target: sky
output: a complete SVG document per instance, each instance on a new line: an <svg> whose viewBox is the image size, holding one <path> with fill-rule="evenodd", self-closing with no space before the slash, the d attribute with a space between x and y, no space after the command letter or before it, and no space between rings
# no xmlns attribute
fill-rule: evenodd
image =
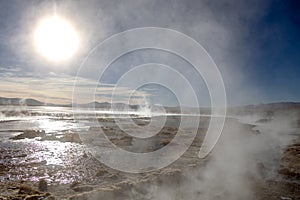
<svg viewBox="0 0 300 200"><path fill-rule="evenodd" d="M86 91L94 90L93 85L101 83L95 92L96 101L110 101L111 92L120 77L135 66L145 63L160 63L167 64L177 70L189 80L199 100L199 105L210 105L210 98L208 90L202 77L195 72L190 64L168 52L151 50L135 51L121 57L113 63L101 78L97 77L97 69L90 70L83 74L78 74L78 70L93 48L100 43L114 34L134 28L149 27L161 27L175 30L184 33L202 45L214 61L222 76L226 91L228 105L240 105L290 101L300 101L300 92L298 88L300 84L300 16L300 2L296 0L255 0L251 1L243 0L166 0L162 1L156 0L149 1L133 0L66 0L54 1L29 0L25 1L19 0L0 0L0 96L7 97L33 98L50 103L70 103L72 99L74 80L82 95L82 103L91 99L84 99ZM60 62L50 62L36 52L33 43L33 35L39 21L47 16L53 15L54 11L60 16L68 20L77 32L79 39L79 49L70 59ZM142 86L136 91L131 88L121 87L117 89L118 100L121 102L133 93L132 102L137 103L146 99L153 103L173 106L178 104L177 94L164 87L153 84ZM146 76L155 77L160 76L162 72L157 69ZM190 93L183 88L179 88L180 93L188 99ZM164 79L176 80L176 78L168 76ZM185 100L185 104L189 105L189 101Z"/></svg>

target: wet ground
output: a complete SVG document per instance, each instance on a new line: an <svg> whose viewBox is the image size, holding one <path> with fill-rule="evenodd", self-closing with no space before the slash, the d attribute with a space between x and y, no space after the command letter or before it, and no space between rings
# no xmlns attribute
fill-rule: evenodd
<svg viewBox="0 0 300 200"><path fill-rule="evenodd" d="M218 194L210 194L201 190L203 182L208 182L202 171L207 168L213 169L209 163L213 160L228 156L234 160L235 152L226 155L227 147L235 143L225 143L238 139L237 135L246 134L243 139L255 142L265 140L270 145L257 153L245 154L256 170L241 170L240 172L251 189L252 199L300 199L300 160L299 129L299 123L290 130L281 125L280 133L289 132L279 139L273 140L275 135L266 136L273 131L274 126L267 124L274 119L262 118L252 122L245 118L234 119L228 118L225 125L224 135L234 133L238 134L224 139L225 149L222 145L222 138L213 154L204 159L198 159L198 153L209 121L207 117L202 118L196 139L180 159L167 167L160 170L145 173L133 174L120 172L106 166L97 160L87 149L85 145L81 140L77 132L97 133L99 127L85 116L81 116L73 120L69 110L47 110L34 108L28 111L6 111L0 123L0 193L0 199L30 199L53 198L62 199L66 198L75 199L138 199L142 198L149 199L162 199L166 198L177 199L186 199L186 192L194 194L188 199L197 199L201 197L205 199L233 199L231 189L220 190ZM179 117L169 117L166 124L155 137L151 137L146 142L124 134L116 125L114 119L99 117L97 121L112 143L128 151L137 152L150 152L158 149L168 144L177 133ZM135 117L135 123L141 126L147 125L149 118ZM181 187L188 184L199 185L199 188L186 190ZM160 187L172 192L158 196L152 194L161 192ZM23 115L17 116L17 112ZM232 168L236 165L228 165ZM236 163L241 165L245 163ZM45 182L45 186L41 186Z"/></svg>

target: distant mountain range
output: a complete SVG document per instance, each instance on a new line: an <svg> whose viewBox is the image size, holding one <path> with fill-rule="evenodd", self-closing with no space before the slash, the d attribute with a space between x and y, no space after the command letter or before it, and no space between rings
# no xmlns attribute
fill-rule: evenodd
<svg viewBox="0 0 300 200"><path fill-rule="evenodd" d="M123 109L129 109L127 108L133 109L137 109L140 107L137 105L128 105L124 103L115 103L112 105L111 103L105 102L101 102L101 103L96 101L95 102L91 102L86 104L75 104L71 105L73 104L64 105L70 107L72 106L92 108L94 107L97 108L102 108L107 109L114 108L122 110Z"/></svg>
<svg viewBox="0 0 300 200"><path fill-rule="evenodd" d="M228 107L228 113L235 114L240 113L238 114L247 113L254 113L263 111L286 110L296 109L300 109L300 102L277 102L279 103L259 104L255 105L237 106L232 106ZM59 104L45 103L34 99L28 98L29 99L23 98L10 98L0 97L0 105L3 106L7 105L8 106L48 106L67 107L71 107L75 105L69 104ZM101 108L106 109L115 108L120 110L129 108L135 110L139 109L141 105L128 105L124 103L119 103L111 104L107 102L101 102L94 101L96 102L92 102L84 104L76 104L75 106L79 107L88 108ZM167 112L177 112L183 109L184 110L192 113L195 108L189 107L165 107ZM209 113L211 109L203 107L200 109L202 113Z"/></svg>
<svg viewBox="0 0 300 200"><path fill-rule="evenodd" d="M30 106L50 106L67 107L71 107L75 105L70 104L59 104L45 103L34 99L28 98L29 99L23 98L10 98L0 97L0 105L3 106L7 105L8 106L25 106L23 105ZM75 106L87 108L93 108L91 107L108 109L112 107L115 108L120 109L124 109L129 107L131 109L138 109L139 106L137 105L129 105L122 103L117 103L113 104L113 107L110 103L106 102L101 102L94 101L96 102L92 102L84 104L76 104Z"/></svg>
<svg viewBox="0 0 300 200"><path fill-rule="evenodd" d="M116 103L112 104L108 102L97 102L97 101L84 104L58 104L46 103L33 99L27 98L29 99L23 98L10 98L0 97L0 106L44 106L65 107L70 107L74 106L84 108L96 108L109 109L113 108L117 110L127 110L128 108L133 110L137 110L142 107L144 107L144 105L130 105L123 103ZM179 110L184 110L189 113L193 113L195 108L183 107L164 107L167 113L177 113L181 111ZM157 107L153 104L150 108L154 109Z"/></svg>
<svg viewBox="0 0 300 200"><path fill-rule="evenodd" d="M34 99L30 99L16 98L10 98L0 97L0 105L24 105L35 106L39 106L48 105L44 103Z"/></svg>

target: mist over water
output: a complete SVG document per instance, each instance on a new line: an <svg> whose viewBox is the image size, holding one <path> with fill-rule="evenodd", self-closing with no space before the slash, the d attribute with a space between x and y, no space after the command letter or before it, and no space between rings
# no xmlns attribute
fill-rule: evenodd
<svg viewBox="0 0 300 200"><path fill-rule="evenodd" d="M292 143L293 140L299 138L299 127L294 122L299 118L299 112L290 112L278 111L270 119L266 120L265 115L242 115L227 119L221 138L212 152L207 159L202 160L202 164L189 170L183 170L182 174L167 178L162 178L150 185L145 185L146 195L139 193L140 189L131 191L134 192L130 198L137 199L143 197L147 199L224 199L236 200L243 199L258 199L261 194L257 190L264 180L283 180L284 178L278 172L283 154L285 148Z"/></svg>
<svg viewBox="0 0 300 200"><path fill-rule="evenodd" d="M76 181L80 181L91 184L101 188L101 181L106 180L105 184L112 185L125 181L129 183L133 180L143 180L140 184L133 185L120 193L118 189L104 192L100 190L85 194L88 199L98 199L110 196L116 199L195 199L257 199L258 193L256 187L266 180L284 180L283 176L277 173L281 166L281 161L285 148L299 137L299 111L282 109L271 111L261 109L261 112L245 112L242 108L229 110L221 137L213 150L204 160L197 157L210 117L221 117L202 113L197 136L189 149L180 159L164 169L152 172L148 174L132 175L111 170L101 164L91 156L83 144L74 138L73 133L80 132L92 133L96 131L99 125L113 142L126 150L140 153L152 151L163 147L176 133L180 119L180 113L175 111L167 113L155 111L155 106L145 104L132 111L96 109L96 112L85 107L77 113L72 113L72 108L38 107L2 107L0 128L2 156L11 156L10 150L22 152L15 155L15 162L10 163L11 171L24 170L28 173L16 175L12 174L1 175L1 180L5 182L8 177L12 180L22 179L35 182L44 177L51 184L70 184ZM129 114L139 126L145 126L144 130L147 131L148 119L157 120L164 116L168 117L163 129L159 134L151 139L136 139L125 136L115 123L116 117L128 117ZM32 132L40 134L36 139L10 140L22 133L31 133L30 130L43 132ZM104 169L113 174L119 174L116 183L109 179L94 176ZM27 172L26 165L36 166L32 172ZM91 119L96 116L99 124L92 123ZM0 164L8 166L8 160L3 159ZM69 175L60 176L60 171L63 171ZM82 167L86 167L87 172L81 172ZM193 114L189 114L190 120L193 120ZM103 147L103 151L109 151L109 148ZM73 114L79 117L74 121ZM21 155L31 154L30 158ZM152 176L149 180L143 176ZM76 159L75 155L82 155ZM75 198L83 198L79 195Z"/></svg>

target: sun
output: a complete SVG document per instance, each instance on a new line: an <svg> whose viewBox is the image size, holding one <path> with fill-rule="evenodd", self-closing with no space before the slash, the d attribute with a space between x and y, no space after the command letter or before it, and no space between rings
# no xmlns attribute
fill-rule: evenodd
<svg viewBox="0 0 300 200"><path fill-rule="evenodd" d="M78 35L76 31L70 23L64 19L57 16L50 16L52 17L45 18L40 21L34 33L34 42L37 52L44 56L47 60L57 62L66 60L70 58L75 54L78 49L79 43L79 39Z"/></svg>

